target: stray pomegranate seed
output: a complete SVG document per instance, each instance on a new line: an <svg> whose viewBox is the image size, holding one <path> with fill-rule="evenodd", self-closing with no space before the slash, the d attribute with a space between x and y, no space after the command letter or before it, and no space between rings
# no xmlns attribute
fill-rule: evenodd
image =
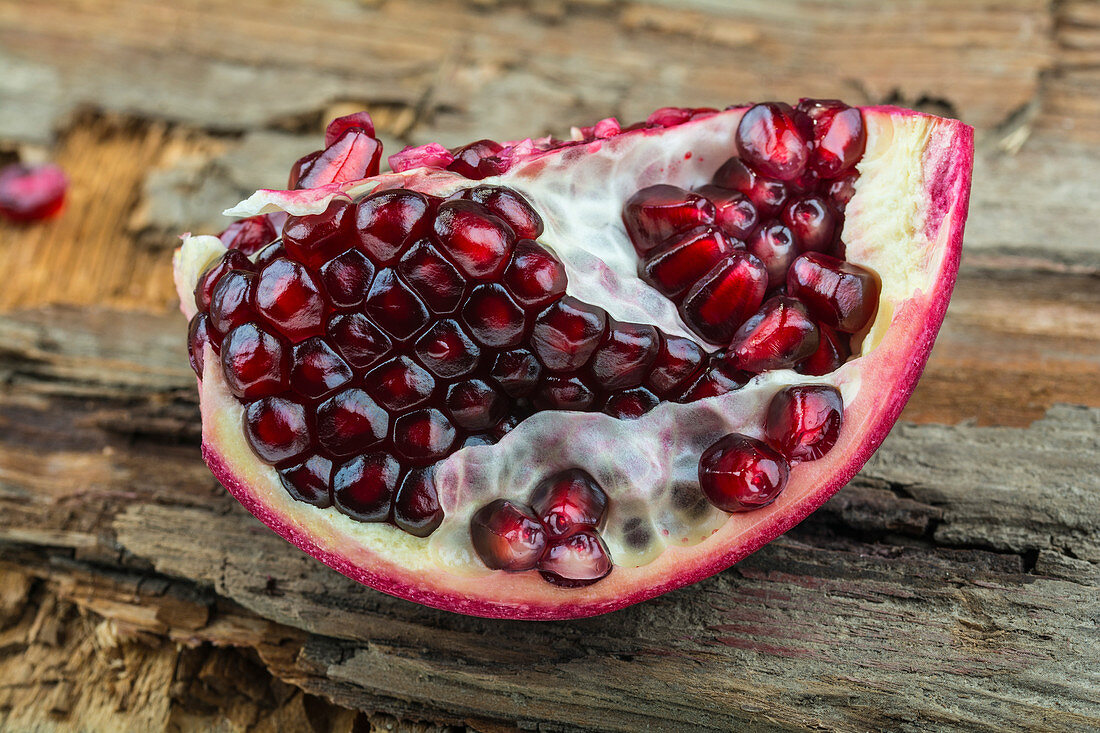
<svg viewBox="0 0 1100 733"><path fill-rule="evenodd" d="M471 543L482 562L491 570L521 571L533 569L542 557L547 547L547 531L529 508L503 499L498 499L482 507L472 515L470 527Z"/></svg>
<svg viewBox="0 0 1100 733"><path fill-rule="evenodd" d="M608 398L602 410L606 414L619 419L636 419L656 407L660 400L652 391L643 387L636 387L631 389L613 393Z"/></svg>
<svg viewBox="0 0 1100 733"><path fill-rule="evenodd" d="M508 406L504 396L496 389L480 378L451 384L447 390L445 402L447 410L455 423L461 427L472 431L485 430L497 423L505 416Z"/></svg>
<svg viewBox="0 0 1100 733"><path fill-rule="evenodd" d="M430 316L428 309L412 289L400 279L395 270L385 269L377 273L364 304L364 310L371 320L398 341L404 341L410 338L429 322Z"/></svg>
<svg viewBox="0 0 1100 733"><path fill-rule="evenodd" d="M597 529L604 519L609 499L591 475L580 469L568 469L543 479L533 490L529 504L547 529L551 537L562 536L578 524Z"/></svg>
<svg viewBox="0 0 1100 733"><path fill-rule="evenodd" d="M389 411L395 414L426 403L434 392L436 383L430 373L407 357L402 355L380 365L367 375L366 384L373 397Z"/></svg>
<svg viewBox="0 0 1100 733"><path fill-rule="evenodd" d="M799 462L817 460L827 453L837 442L843 418L843 402L839 391L831 385L808 385L789 387L779 391L770 402L765 423L766 440L784 455L792 465Z"/></svg>
<svg viewBox="0 0 1100 733"><path fill-rule="evenodd" d="M735 251L735 246L726 235L711 226L700 226L682 234L674 234L648 253L641 273L644 279L667 297L673 298L683 292L704 275L719 261Z"/></svg>
<svg viewBox="0 0 1100 733"><path fill-rule="evenodd" d="M360 305L366 296L375 273L375 267L366 256L356 249L350 249L321 266L321 280L333 305L344 308L352 308Z"/></svg>
<svg viewBox="0 0 1100 733"><path fill-rule="evenodd" d="M793 233L801 251L811 251L824 252L832 248L839 235L838 217L834 209L819 194L791 200L782 212L782 220Z"/></svg>
<svg viewBox="0 0 1100 733"><path fill-rule="evenodd" d="M333 478L333 492L334 504L339 511L359 521L366 522L384 522L390 518L392 502L401 476L401 464L392 456L383 452L373 452L353 457L335 471Z"/></svg>
<svg viewBox="0 0 1100 733"><path fill-rule="evenodd" d="M252 305L255 288L256 274L237 270L231 270L220 279L211 297L209 326L219 334L224 334L254 317Z"/></svg>
<svg viewBox="0 0 1100 733"><path fill-rule="evenodd" d="M312 399L319 399L330 394L351 380L353 375L350 367L323 339L314 337L296 345L293 349L291 360L290 385L292 389L302 395Z"/></svg>
<svg viewBox="0 0 1100 733"><path fill-rule="evenodd" d="M531 340L534 351L546 368L552 371L569 372L577 370L587 362L599 345L607 326L608 316L603 309L589 305L570 296L565 296L537 316L532 331Z"/></svg>
<svg viewBox="0 0 1100 733"><path fill-rule="evenodd" d="M204 361L204 347L208 344L212 345L211 336L208 325L208 316L199 312L191 320L189 324L188 347L189 360L192 368L200 379L203 375Z"/></svg>
<svg viewBox="0 0 1100 733"><path fill-rule="evenodd" d="M322 508L331 506L332 461L322 455L312 455L300 464L278 471L281 483L292 498Z"/></svg>
<svg viewBox="0 0 1100 733"><path fill-rule="evenodd" d="M493 280L498 279L511 258L516 239L511 227L503 220L492 214L483 206L472 201L452 200L440 205L434 224L435 237L442 251L470 278L481 280Z"/></svg>
<svg viewBox="0 0 1100 733"><path fill-rule="evenodd" d="M362 130L349 127L336 140L305 166L300 167L293 187L298 189L315 188L327 184L353 181L377 175L379 171L382 146L378 140Z"/></svg>
<svg viewBox="0 0 1100 733"><path fill-rule="evenodd" d="M484 185L460 191L461 197L484 205L488 210L508 223L519 238L534 240L541 236L544 226L541 216L534 210L528 201L515 191L504 187Z"/></svg>
<svg viewBox="0 0 1100 733"><path fill-rule="evenodd" d="M454 379L468 375L477 367L480 359L480 349L455 320L447 319L438 322L417 340L414 348L418 361L436 376L443 379Z"/></svg>
<svg viewBox="0 0 1100 733"><path fill-rule="evenodd" d="M541 309L565 294L567 278L564 266L558 258L537 243L528 239L522 239L517 242L512 259L504 274L503 283L516 302L527 308Z"/></svg>
<svg viewBox="0 0 1100 733"><path fill-rule="evenodd" d="M360 246L373 261L380 265L390 265L415 241L427 235L430 226L429 215L433 204L428 197L418 192L405 189L392 189L369 195L357 204L354 225L358 235Z"/></svg>
<svg viewBox="0 0 1100 733"><path fill-rule="evenodd" d="M502 388L508 395L514 398L520 398L529 395L537 385L542 372L542 367L534 354L525 349L516 349L498 354L490 371L490 375Z"/></svg>
<svg viewBox="0 0 1100 733"><path fill-rule="evenodd" d="M0 215L17 222L29 222L50 217L59 213L63 207L68 181L60 167L50 164L35 166L28 166L20 164L12 164L0 169Z"/></svg>
<svg viewBox="0 0 1100 733"><path fill-rule="evenodd" d="M677 402L686 403L717 396L738 390L743 386L747 379L738 379L738 375L732 375L717 367L712 367L706 371L677 398Z"/></svg>
<svg viewBox="0 0 1100 733"><path fill-rule="evenodd" d="M402 256L397 268L403 279L408 282L431 310L437 314L449 314L456 310L463 298L466 286L466 280L456 267L425 239L415 244Z"/></svg>
<svg viewBox="0 0 1100 733"><path fill-rule="evenodd" d="M767 270L768 278L767 285L768 289L774 288L784 283L788 268L798 253L797 243L790 229L779 222L773 221L763 225L753 232L747 241L747 249L762 262Z"/></svg>
<svg viewBox="0 0 1100 733"><path fill-rule="evenodd" d="M447 169L473 180L479 180L491 176L500 174L504 169L503 163L495 155L503 150L503 146L491 140L479 140L457 149L453 151L454 161L448 165Z"/></svg>
<svg viewBox="0 0 1100 733"><path fill-rule="evenodd" d="M361 111L333 119L327 126L325 132L325 147L331 146L335 142L346 132L351 129L357 129L372 137L376 134L372 118L368 112Z"/></svg>
<svg viewBox="0 0 1100 733"><path fill-rule="evenodd" d="M763 304L758 312L745 322L733 337L727 351L730 364L735 368L752 373L758 373L769 370L791 368L816 350L819 343L819 331L802 302L786 296L775 296Z"/></svg>
<svg viewBox="0 0 1100 733"><path fill-rule="evenodd" d="M653 248L675 233L687 230L701 224L711 224L715 221L716 210L714 205L704 197L667 184L659 184L639 190L627 201L623 214L623 220L629 235L639 255L644 256Z"/></svg>
<svg viewBox="0 0 1100 733"><path fill-rule="evenodd" d="M775 216L780 210L788 197L788 190L783 182L769 179L750 169L740 158L729 158L718 170L711 181L715 186L739 192L747 197L753 205L761 218Z"/></svg>
<svg viewBox="0 0 1100 733"><path fill-rule="evenodd" d="M774 501L786 486L789 476L789 467L782 455L763 442L734 432L718 440L703 453L699 465L699 484L704 494L713 505L726 512L743 512L769 505Z"/></svg>
<svg viewBox="0 0 1100 733"><path fill-rule="evenodd" d="M412 469L404 478L401 483L394 501L393 514L394 523L407 533L420 537L427 537L441 524L444 516L438 497L432 468Z"/></svg>
<svg viewBox="0 0 1100 733"><path fill-rule="evenodd" d="M334 455L348 455L362 451L375 445L386 437L390 419L386 412L360 388L351 388L338 393L318 406L316 414L318 438L321 444Z"/></svg>
<svg viewBox="0 0 1100 733"><path fill-rule="evenodd" d="M758 308L765 294L768 281L766 268L758 258L746 252L736 251L722 259L687 292L681 305L680 312L686 323L697 333L708 341L718 344L727 342L744 320Z"/></svg>
<svg viewBox="0 0 1100 733"><path fill-rule="evenodd" d="M223 371L229 389L239 398L252 399L281 392L288 386L287 350L278 337L250 323L246 323L229 332L222 343L221 356Z"/></svg>
<svg viewBox="0 0 1100 733"><path fill-rule="evenodd" d="M509 348L517 346L522 342L526 325L524 311L510 297L504 287L496 283L477 285L471 292L462 310L463 319L474 339L484 346L492 348Z"/></svg>
<svg viewBox="0 0 1100 733"><path fill-rule="evenodd" d="M864 327L871 319L875 312L879 295L879 283L874 273L863 267L820 253L807 253L796 259L787 274L787 292L803 301L816 318L842 332L855 333Z"/></svg>
<svg viewBox="0 0 1100 733"><path fill-rule="evenodd" d="M608 330L603 342L597 349L592 359L590 368L596 384L607 390L621 389L640 385L657 356L660 345L658 330L652 326L630 323L621 323L613 321Z"/></svg>
<svg viewBox="0 0 1100 733"><path fill-rule="evenodd" d="M605 577L612 571L612 565L609 553L598 533L591 529L578 527L568 534L553 540L538 565L540 573L547 582L560 587L569 588L578 588L593 584Z"/></svg>
<svg viewBox="0 0 1100 733"><path fill-rule="evenodd" d="M305 409L300 403L286 398L269 396L248 404L245 414L245 435L255 454L268 463L277 464L289 462L303 454L312 444L312 436Z"/></svg>
<svg viewBox="0 0 1100 733"><path fill-rule="evenodd" d="M347 362L356 369L368 369L386 357L392 351L392 343L388 336L372 323L361 312L342 315L337 315L329 322L327 330L332 343Z"/></svg>
<svg viewBox="0 0 1100 733"><path fill-rule="evenodd" d="M585 411L594 408L598 395L581 377L551 374L544 377L534 397L534 404L536 408L544 410L562 410Z"/></svg>
<svg viewBox="0 0 1100 733"><path fill-rule="evenodd" d="M252 272L256 269L243 253L235 250L230 250L207 268L199 278L195 290L195 300L198 310L205 313L209 312L213 292L218 283L225 274L232 270L238 270L246 272Z"/></svg>
<svg viewBox="0 0 1100 733"><path fill-rule="evenodd" d="M815 376L820 376L830 373L840 367L852 353L846 339L841 338L839 334L827 325L819 323L820 339L818 348L798 365L797 369L800 373Z"/></svg>
<svg viewBox="0 0 1100 733"><path fill-rule="evenodd" d="M699 374L706 355L700 346L690 339L677 336L664 336L661 341L661 345L646 382L648 387L660 397L667 398L679 388L688 383Z"/></svg>
<svg viewBox="0 0 1100 733"><path fill-rule="evenodd" d="M849 171L861 158L865 150L866 136L861 111L836 100L822 100L802 99L797 106L812 119L814 124L814 144L810 159L810 168L823 179L834 179Z"/></svg>
<svg viewBox="0 0 1100 733"><path fill-rule="evenodd" d="M324 316L325 306L320 287L312 275L302 264L280 257L262 270L256 283L255 296L256 309L263 318L293 343L324 333Z"/></svg>
<svg viewBox="0 0 1100 733"><path fill-rule="evenodd" d="M349 237L353 227L354 208L349 200L334 198L323 213L309 215L288 217L283 229L283 244L290 258L304 264L312 270L316 271L326 262L348 248Z"/></svg>
<svg viewBox="0 0 1100 733"><path fill-rule="evenodd" d="M783 103L756 104L744 113L736 131L735 142L741 158L746 164L767 177L789 182L799 177L809 160L812 134L812 123L806 114Z"/></svg>
<svg viewBox="0 0 1100 733"><path fill-rule="evenodd" d="M426 408L402 415L394 423L393 441L396 448L403 456L411 461L426 463L433 462L447 455L454 444L457 436L454 426L443 413L434 408Z"/></svg>
<svg viewBox="0 0 1100 733"><path fill-rule="evenodd" d="M263 214L238 220L232 223L222 232L218 236L222 243L229 249L235 249L246 255L253 255L278 238L278 232L273 223L271 215Z"/></svg>
<svg viewBox="0 0 1100 733"><path fill-rule="evenodd" d="M744 241L757 225L759 217L756 208L746 195L740 192L720 187L712 184L698 188L697 193L706 196L716 207L715 225L728 236L734 239Z"/></svg>

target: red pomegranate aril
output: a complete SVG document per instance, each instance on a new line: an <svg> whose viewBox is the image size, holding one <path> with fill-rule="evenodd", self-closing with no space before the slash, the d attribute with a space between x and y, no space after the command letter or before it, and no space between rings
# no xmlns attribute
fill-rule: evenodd
<svg viewBox="0 0 1100 733"><path fill-rule="evenodd" d="M208 316L198 312L189 322L188 343L188 352L190 365L197 376L201 379L203 375L204 361L204 347L209 344L216 349L211 338L211 333L208 326Z"/></svg>
<svg viewBox="0 0 1100 733"><path fill-rule="evenodd" d="M738 126L735 136L735 141L741 160L764 176L784 181L794 180L802 173L810 157L810 141L812 134L812 124L806 114L783 103L765 103L755 105L745 112Z"/></svg>
<svg viewBox="0 0 1100 733"><path fill-rule="evenodd" d="M287 188L289 190L294 190L299 188L298 184L302 177L307 175L313 164L321 155L323 151L319 150L310 153L298 159L292 166L289 174Z"/></svg>
<svg viewBox="0 0 1100 733"><path fill-rule="evenodd" d="M488 431L490 436L492 436L495 440L499 440L505 436L517 427L523 419L523 415L514 414L510 414L503 419L496 425Z"/></svg>
<svg viewBox="0 0 1100 733"><path fill-rule="evenodd" d="M419 537L427 537L442 523L444 513L440 505L432 468L418 468L408 472L398 488L393 507L393 521L399 528L412 535Z"/></svg>
<svg viewBox="0 0 1100 733"><path fill-rule="evenodd" d="M855 184L858 178L858 173L853 172L830 182L827 191L829 198L840 213L844 213L848 204L851 200L855 193Z"/></svg>
<svg viewBox="0 0 1100 733"><path fill-rule="evenodd" d="M802 252L811 251L824 252L832 248L839 234L837 212L820 195L811 195L792 200L784 209L781 216L783 222L793 234Z"/></svg>
<svg viewBox="0 0 1100 733"><path fill-rule="evenodd" d="M461 191L461 197L484 205L488 210L508 223L519 238L534 240L541 236L544 227L542 219L525 198L515 191L505 187L484 185Z"/></svg>
<svg viewBox="0 0 1100 733"><path fill-rule="evenodd" d="M692 340L684 337L663 335L658 352L646 381L646 385L659 397L667 397L684 385L688 383L700 373L706 354L700 346Z"/></svg>
<svg viewBox="0 0 1100 733"><path fill-rule="evenodd" d="M311 399L320 399L330 394L351 380L353 374L349 365L322 338L314 337L294 346L291 359L290 386L297 393Z"/></svg>
<svg viewBox="0 0 1100 733"><path fill-rule="evenodd" d="M293 499L322 508L332 506L332 461L323 455L311 455L302 463L277 471L283 486Z"/></svg>
<svg viewBox="0 0 1100 733"><path fill-rule="evenodd" d="M61 168L52 164L29 166L16 163L0 168L0 215L16 222L29 222L48 218L57 215L63 209L68 180Z"/></svg>
<svg viewBox="0 0 1100 733"><path fill-rule="evenodd" d="M649 325L612 321L603 340L591 359L590 368L596 385L607 390L616 390L640 385L657 356L660 345L660 338L657 329Z"/></svg>
<svg viewBox="0 0 1100 733"><path fill-rule="evenodd" d="M270 324L293 343L324 333L325 304L318 284L313 276L302 264L280 257L260 272L255 291L256 311Z"/></svg>
<svg viewBox="0 0 1100 733"><path fill-rule="evenodd" d="M767 288L771 289L782 285L785 281L788 268L798 254L798 247L796 239L788 227L776 220L764 224L755 230L747 241L747 250L761 261L767 270Z"/></svg>
<svg viewBox="0 0 1100 733"><path fill-rule="evenodd" d="M607 327L608 315L603 309L585 303L571 296L564 296L537 316L533 327L530 340L534 352L547 369L558 372L573 372L586 364L601 342Z"/></svg>
<svg viewBox="0 0 1100 733"><path fill-rule="evenodd" d="M861 111L836 100L824 100L802 99L797 106L812 119L814 126L814 143L809 165L812 170L823 179L834 179L852 169L863 155L866 143L866 134Z"/></svg>
<svg viewBox="0 0 1100 733"><path fill-rule="evenodd" d="M261 270L272 262L277 259L286 257L286 251L281 239L278 239L266 246L257 253L252 263L256 271Z"/></svg>
<svg viewBox="0 0 1100 733"><path fill-rule="evenodd" d="M430 399L435 389L436 383L432 375L404 354L380 365L367 375L365 382L372 396L390 412L396 414L425 403Z"/></svg>
<svg viewBox="0 0 1100 733"><path fill-rule="evenodd" d="M371 452L354 457L335 470L333 477L333 498L335 507L343 513L361 522L385 522L390 518L393 500L402 472L401 464L390 454L383 452Z"/></svg>
<svg viewBox="0 0 1100 733"><path fill-rule="evenodd" d="M801 301L785 296L775 296L765 302L757 313L744 323L731 340L726 355L731 366L754 374L769 370L791 368L814 352L818 347L820 335L816 324L811 320L806 307Z"/></svg>
<svg viewBox="0 0 1100 733"><path fill-rule="evenodd" d="M389 415L361 388L350 388L336 394L319 405L316 412L318 438L322 446L334 455L348 455L362 451L375 445L386 437L389 425Z"/></svg>
<svg viewBox="0 0 1100 733"><path fill-rule="evenodd" d="M548 250L530 239L522 239L517 242L512 259L503 276L503 283L517 303L529 309L541 309L565 294L567 278L564 266L559 259Z"/></svg>
<svg viewBox="0 0 1100 733"><path fill-rule="evenodd" d="M764 264L756 257L746 252L737 251L725 257L689 289L681 304L680 311L685 321L692 329L706 340L716 344L726 343L743 321L757 309L763 299L768 283L768 275Z"/></svg>
<svg viewBox="0 0 1100 733"><path fill-rule="evenodd" d="M268 396L248 404L245 413L245 436L256 455L269 464L279 465L292 461L309 449L313 441L312 433L304 406L296 401L282 397Z"/></svg>
<svg viewBox="0 0 1100 733"><path fill-rule="evenodd" d="M777 214L787 199L789 193L787 187L783 182L769 179L750 169L741 159L734 157L726 161L718 170L712 178L712 185L739 192L748 198L761 218L771 217Z"/></svg>
<svg viewBox="0 0 1100 733"><path fill-rule="evenodd" d="M477 285L471 292L462 309L462 317L470 333L477 342L486 347L505 349L517 346L522 342L526 326L526 314L510 297L504 287L496 283Z"/></svg>
<svg viewBox="0 0 1100 733"><path fill-rule="evenodd" d="M710 367L701 376L678 396L675 401L681 403L688 403L733 392L741 388L745 382L717 367Z"/></svg>
<svg viewBox="0 0 1100 733"><path fill-rule="evenodd" d="M762 441L737 433L732 433L718 440L701 455L699 466L699 483L703 493L714 506L726 512L743 512L770 505L786 486L789 476L789 467L783 456Z"/></svg>
<svg viewBox="0 0 1100 733"><path fill-rule="evenodd" d="M547 529L551 537L562 536L578 524L597 529L604 519L608 503L608 497L592 476L583 470L573 468L559 472L545 478L533 489L529 504Z"/></svg>
<svg viewBox="0 0 1100 733"><path fill-rule="evenodd" d="M846 338L842 338L835 330L822 323L817 323L820 334L819 346L813 353L798 364L797 371L803 374L814 376L819 376L831 373L841 366L852 354Z"/></svg>
<svg viewBox="0 0 1100 733"><path fill-rule="evenodd" d="M392 350L392 342L389 337L360 312L334 316L329 322L327 330L330 341L345 360L353 367L360 370L368 369L384 359Z"/></svg>
<svg viewBox="0 0 1100 733"><path fill-rule="evenodd" d="M549 374L544 377L535 394L533 404L537 409L548 410L586 411L592 409L596 404L598 397L596 393L582 378L575 376Z"/></svg>
<svg viewBox="0 0 1100 733"><path fill-rule="evenodd" d="M472 379L452 384L448 387L445 400L447 410L455 424L467 430L476 431L488 429L501 420L507 412L508 404L503 395L496 389L485 381L480 379Z"/></svg>
<svg viewBox="0 0 1100 733"><path fill-rule="evenodd" d="M305 167L300 168L298 176L293 187L298 189L315 188L324 185L358 180L377 175L379 171L382 148L381 142L361 129L348 128L332 144L327 147Z"/></svg>
<svg viewBox="0 0 1100 733"><path fill-rule="evenodd" d="M347 130L357 129L372 137L376 136L372 118L368 112L361 111L333 119L326 127L325 134L325 147L330 146L340 138Z"/></svg>
<svg viewBox="0 0 1100 733"><path fill-rule="evenodd" d="M255 273L233 270L223 276L214 289L211 300L209 325L217 334L226 334L232 329L254 318L253 303L256 277Z"/></svg>
<svg viewBox="0 0 1100 733"><path fill-rule="evenodd" d="M422 329L430 321L430 312L414 291L400 279L395 270L385 269L378 272L365 301L363 308L367 316L377 325L398 341L405 341Z"/></svg>
<svg viewBox="0 0 1100 733"><path fill-rule="evenodd" d="M510 226L502 219L492 214L482 205L467 200L451 200L440 204L434 223L434 235L441 250L468 277L479 280L497 280L511 259L516 237Z"/></svg>
<svg viewBox="0 0 1100 733"><path fill-rule="evenodd" d="M724 233L732 239L744 241L755 228L760 218L756 208L746 195L740 192L724 188L712 184L698 188L696 192L707 197L716 207L715 225Z"/></svg>
<svg viewBox="0 0 1100 733"><path fill-rule="evenodd" d="M269 214L263 214L241 219L233 222L217 236L227 248L237 250L245 255L255 254L280 236Z"/></svg>
<svg viewBox="0 0 1100 733"><path fill-rule="evenodd" d="M418 339L414 347L414 351L419 362L436 376L442 379L454 379L464 377L476 369L480 360L480 349L455 320L447 319L436 323Z"/></svg>
<svg viewBox="0 0 1100 733"><path fill-rule="evenodd" d="M874 314L879 296L879 283L874 273L863 267L820 253L808 253L801 256L792 264L787 276L787 290L790 295L804 302L814 316L840 332L854 333L866 326Z"/></svg>
<svg viewBox="0 0 1100 733"><path fill-rule="evenodd" d="M525 397L531 393L537 385L542 373L542 366L533 353L525 349L516 349L498 354L490 371L490 375L510 397L517 398Z"/></svg>
<svg viewBox="0 0 1100 733"><path fill-rule="evenodd" d="M368 258L357 249L352 248L331 260L321 267L321 279L332 305L342 308L351 308L360 305L366 297L375 273L375 267Z"/></svg>
<svg viewBox="0 0 1100 733"><path fill-rule="evenodd" d="M642 256L677 232L687 231L700 224L711 224L715 221L716 210L714 205L704 197L672 185L658 184L640 190L631 196L624 207L623 220L628 234L638 254Z"/></svg>
<svg viewBox="0 0 1100 733"><path fill-rule="evenodd" d="M471 544L480 559L490 570L521 571L534 569L545 552L548 543L547 530L529 508L503 499L497 499L478 509L471 518L470 529Z"/></svg>
<svg viewBox="0 0 1100 733"><path fill-rule="evenodd" d="M282 241L290 259L298 261L316 272L326 262L347 249L353 241L352 236L355 210L353 204L346 199L334 198L323 213L288 217L283 228Z"/></svg>
<svg viewBox="0 0 1100 733"><path fill-rule="evenodd" d="M675 234L649 253L639 274L665 296L674 299L704 275L720 260L737 249L727 236L712 226L700 226L681 234Z"/></svg>
<svg viewBox="0 0 1100 733"><path fill-rule="evenodd" d="M837 442L843 419L843 400L838 390L830 385L805 385L789 387L779 391L769 403L765 424L765 436L768 443L783 454L791 465L805 461L814 461L825 455Z"/></svg>
<svg viewBox="0 0 1100 733"><path fill-rule="evenodd" d="M456 440L457 434L455 427L442 412L434 408L426 408L402 415L395 421L393 431L393 443L398 452L408 460L421 463L430 463L445 457L450 451Z"/></svg>
<svg viewBox="0 0 1100 733"><path fill-rule="evenodd" d="M390 265L414 242L427 234L431 225L430 216L433 201L420 192L404 189L391 189L370 195L357 203L354 226L361 249L377 264L385 266Z"/></svg>
<svg viewBox="0 0 1100 733"><path fill-rule="evenodd" d="M227 385L232 393L243 400L281 393L288 385L287 350L279 338L251 323L245 323L229 332L221 344L221 359L223 372Z"/></svg>
<svg viewBox="0 0 1100 733"><path fill-rule="evenodd" d="M471 143L453 151L454 160L448 165L447 169L473 180L479 180L501 173L504 169L500 161L494 156L503 150L503 146L491 140L483 139Z"/></svg>
<svg viewBox="0 0 1100 733"><path fill-rule="evenodd" d="M208 314L214 289L225 274L233 270L238 270L246 272L252 272L256 269L251 261L240 251L230 250L208 267L199 278L195 290L195 301L197 310Z"/></svg>
<svg viewBox="0 0 1100 733"><path fill-rule="evenodd" d="M660 398L647 388L643 387L636 387L613 393L608 397L602 409L604 413L619 419L637 419L657 406L660 402Z"/></svg>
<svg viewBox="0 0 1100 733"><path fill-rule="evenodd" d="M466 287L466 280L455 265L448 260L427 240L421 240L408 249L401 258L396 268L404 280L409 283L433 313L440 314L453 313L461 303Z"/></svg>
<svg viewBox="0 0 1100 733"><path fill-rule="evenodd" d="M577 527L570 533L551 542L538 566L541 575L548 583L565 588L578 588L590 585L607 576L613 568L609 553L598 533L590 528Z"/></svg>

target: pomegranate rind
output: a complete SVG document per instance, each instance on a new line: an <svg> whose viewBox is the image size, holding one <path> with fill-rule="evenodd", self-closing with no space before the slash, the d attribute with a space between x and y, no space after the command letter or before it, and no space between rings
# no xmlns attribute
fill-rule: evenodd
<svg viewBox="0 0 1100 733"><path fill-rule="evenodd" d="M794 467L786 491L770 507L732 516L699 543L684 547L668 546L653 560L637 567L618 565L607 578L583 589L563 589L548 585L536 573L446 572L424 548L424 542L389 525L348 525L352 520L292 500L280 486L273 471L249 452L239 425L242 407L226 390L219 371L208 367L200 386L203 418L203 455L215 476L249 511L291 543L354 580L395 596L459 613L496 618L561 619L590 616L612 611L697 581L729 567L800 522L849 481L884 440L919 379L944 316L957 273L968 203L973 155L972 129L960 123L891 107L863 108L868 130L868 150L902 144L914 148L898 160L914 170L900 171L903 203L915 209L902 223L904 240L875 243L874 232L861 230L882 201L866 195L858 182L843 234L852 260L882 272L884 285L875 322L864 338L863 354L826 378L791 377L790 383L830 383L840 386L845 397L844 423L836 447L821 459ZM285 193L285 204L323 209L327 198L395 184L382 175L365 184ZM760 402L786 384L775 379L737 392ZM403 176L430 179L436 172L412 170ZM191 280L176 271L182 292ZM239 213L251 214L262 197ZM532 159L554 154L535 150ZM208 351L206 365L217 362ZM648 132L625 132L620 137Z"/></svg>

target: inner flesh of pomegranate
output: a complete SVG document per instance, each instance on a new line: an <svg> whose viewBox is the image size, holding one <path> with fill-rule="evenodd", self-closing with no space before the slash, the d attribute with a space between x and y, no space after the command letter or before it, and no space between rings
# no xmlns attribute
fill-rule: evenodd
<svg viewBox="0 0 1100 733"><path fill-rule="evenodd" d="M452 151L432 145L390 158L395 170L429 164L472 179L446 198L390 187L353 200L335 197L322 213L305 215L263 214L238 221L219 236L228 249L198 280L188 346L194 371L219 368L231 392L245 405L244 432L255 455L274 467L291 498L364 522L386 522L420 538L431 534L444 518L432 468L463 447L492 446L533 414L556 410L597 412L631 421L667 402L693 402L737 390L758 375L780 369L820 376L841 367L874 317L880 289L876 273L844 259L844 211L856 185L865 136L859 110L833 101L804 100L796 107L775 103L756 105L744 113L728 156L694 191L659 182L636 191L623 203L622 224L635 250L638 277L672 303L687 329L675 334L651 324L619 321L600 306L571 295L566 266L541 238L544 217L518 190L479 181L502 172L502 145L485 139ZM536 571L548 582L568 589L596 583L613 571L611 554L601 535L610 499L604 487L586 471L567 468L540 481L524 502L499 499L482 504L469 524L469 544L488 568L507 572ZM817 386L780 388L759 423L767 425L759 438L733 432L703 452L695 497L731 514L767 506L783 492L791 465L820 458L835 444L845 406L835 387ZM381 150L368 116L355 114L330 125L326 148L295 163L290 187L307 188L377 175ZM665 119L708 111L666 110L642 126L660 127ZM619 132L595 126L580 133L594 138Z"/></svg>

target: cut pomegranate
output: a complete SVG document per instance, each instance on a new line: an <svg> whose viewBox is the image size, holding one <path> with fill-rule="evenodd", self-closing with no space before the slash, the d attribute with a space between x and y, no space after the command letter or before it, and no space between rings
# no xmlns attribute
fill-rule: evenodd
<svg viewBox="0 0 1100 733"><path fill-rule="evenodd" d="M11 164L0 169L0 215L16 222L29 222L57 215L63 207L68 181L63 171L56 165L29 166L18 164Z"/></svg>
<svg viewBox="0 0 1100 733"><path fill-rule="evenodd" d="M187 237L176 259L176 280L189 320L187 351L200 383L205 458L223 484L253 512L299 546L354 578L402 597L469 613L523 618L564 618L609 611L703 577L745 556L816 508L860 467L888 430L914 384L946 305L957 262L969 175L971 137L959 123L888 108L855 109L830 101L804 100L797 109L777 103L725 110L666 109L633 126L610 119L576 129L572 140L480 141L450 151L435 142L390 156L393 172L369 178L379 153L369 115L353 115L331 123L325 149L296 162L291 177L297 190L259 192L232 211L243 218L217 237ZM721 510L754 514L725 521Z"/></svg>

